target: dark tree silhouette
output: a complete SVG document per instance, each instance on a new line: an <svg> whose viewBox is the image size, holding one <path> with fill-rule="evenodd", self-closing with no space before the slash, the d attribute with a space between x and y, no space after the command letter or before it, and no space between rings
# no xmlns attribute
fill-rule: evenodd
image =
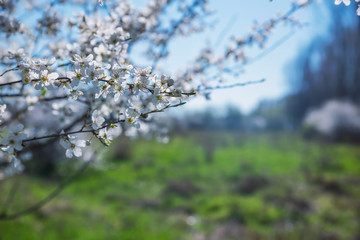
<svg viewBox="0 0 360 240"><path fill-rule="evenodd" d="M348 100L356 103L360 103L360 51L358 47L360 42L360 19L352 14L355 9L348 7L335 7L329 2L328 7L331 21L329 24L329 30L327 36L314 40L311 44L301 51L298 58L293 62L294 70L288 75L293 88L293 92L286 100L287 104L286 111L292 121L296 127L300 126L301 122L308 111L321 105L325 102L330 99ZM353 8L357 7L353 4Z"/></svg>

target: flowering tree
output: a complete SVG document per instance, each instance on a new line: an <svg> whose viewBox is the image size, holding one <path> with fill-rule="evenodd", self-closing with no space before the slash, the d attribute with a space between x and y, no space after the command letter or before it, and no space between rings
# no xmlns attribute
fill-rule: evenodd
<svg viewBox="0 0 360 240"><path fill-rule="evenodd" d="M170 108L179 107L192 98L203 95L207 96L212 89L241 86L255 82L244 82L224 83L228 75L238 74L238 70L263 55L263 52L253 58L247 56L247 47L257 45L262 49L273 30L282 22L295 27L301 24L292 15L297 11L316 0L302 0L293 2L288 12L277 16L259 25L255 25L246 36L232 38L224 52L217 52L213 49L205 48L191 66L172 77L162 74L158 66L159 62L167 57L169 43L178 36L187 36L200 31L207 26L206 19L211 13L207 0L152 0L144 9L136 10L128 0L89 1L83 0L58 0L46 1L0 0L0 52L0 139L0 179L23 171L22 159L28 157L34 147L43 146L59 141L64 150L66 158L83 157L89 161L90 149L84 153L83 148L89 145L96 139L107 147L113 139L121 134L129 135L150 134L162 135L163 131L157 125L156 114ZM147 43L146 57L152 61L152 65L144 68L131 61L131 53L140 41ZM351 0L335 0L336 5L342 2L347 6ZM166 15L169 8L176 9L176 14Z"/></svg>

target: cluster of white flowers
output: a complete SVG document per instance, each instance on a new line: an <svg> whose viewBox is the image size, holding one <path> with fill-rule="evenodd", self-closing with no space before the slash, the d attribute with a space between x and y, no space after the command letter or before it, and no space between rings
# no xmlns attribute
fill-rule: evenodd
<svg viewBox="0 0 360 240"><path fill-rule="evenodd" d="M180 102L192 93L182 94L182 90L174 87L174 80L165 75L159 76L153 73L150 66L144 69L135 67L127 63L115 63L102 66L94 59L93 55L84 56L74 55L71 61L72 70L66 71L64 76L52 71L51 66L56 62L55 58L47 59L33 59L26 55L23 50L11 54L17 61L22 79L22 86L34 90L33 96L27 96L27 102L35 104L41 99L42 95L47 95L46 91L59 92L65 94L62 98L72 100L74 105L77 101L87 104L92 119L85 119L87 125L82 129L89 133L89 127L98 138L108 145L112 139L112 135L107 132L120 122L124 122L124 129L132 127L140 128L139 118L144 118L150 113L158 112L172 105ZM10 154L22 150L23 140L27 137L22 132L24 125L19 125L15 128L10 127L10 133L2 140L2 149ZM66 157L81 156L80 147L85 147L85 141L77 140L75 136L68 136L64 133L60 134L65 136L62 140L62 146L67 149ZM74 112L69 102L54 102L52 106L52 114L61 118L71 116ZM3 104L0 109L3 113L7 105ZM38 136L30 136L35 139ZM78 133L83 132L81 129Z"/></svg>
<svg viewBox="0 0 360 240"><path fill-rule="evenodd" d="M335 4L337 5L341 5L339 4L344 3L344 5L349 6L351 4L351 0L335 0ZM360 16L360 4L358 4L357 15ZM360 2L360 0L355 0L355 2Z"/></svg>
<svg viewBox="0 0 360 240"><path fill-rule="evenodd" d="M10 154L14 153L15 150L19 151L23 149L23 141L27 136L24 132L23 134L24 126L21 124L19 124L15 126L11 125L9 128L9 132L6 137L2 140L2 146L3 144L2 150L5 151Z"/></svg>

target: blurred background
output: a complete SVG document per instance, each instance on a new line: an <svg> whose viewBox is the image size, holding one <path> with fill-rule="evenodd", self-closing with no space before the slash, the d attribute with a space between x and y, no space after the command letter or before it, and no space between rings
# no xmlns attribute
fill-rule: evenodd
<svg viewBox="0 0 360 240"><path fill-rule="evenodd" d="M168 130L168 138L157 139L121 137L102 155L102 159L84 172L58 196L36 212L11 221L0 221L0 239L155 239L193 239L198 240L253 239L360 239L360 50L360 18L355 15L356 3L349 7L333 5L332 1L312 5L297 15L306 25L294 33L279 29L274 42L290 34L288 39L248 68L240 77L244 80L256 80L265 78L266 82L249 86L213 91L208 100L204 98L191 101L180 109L161 114L161 121ZM214 27L188 39L179 39L169 47L169 59L159 65L171 74L187 64L204 43L214 47L224 48L224 39L248 30L254 21L260 22L289 7L284 1L249 1L230 4L211 0L210 8L216 10L213 16ZM57 187L59 183L79 166L81 162L72 160L51 161L47 158L54 149L50 146L35 152L34 159L41 159L33 164L29 161L25 174L3 180L0 184L0 206L15 212L37 203ZM142 7L147 1L134 1L135 6ZM141 54L135 52L132 57L141 61Z"/></svg>

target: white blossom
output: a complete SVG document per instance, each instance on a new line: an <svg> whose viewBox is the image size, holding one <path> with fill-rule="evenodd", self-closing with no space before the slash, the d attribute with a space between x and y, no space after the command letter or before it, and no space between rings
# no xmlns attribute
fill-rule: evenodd
<svg viewBox="0 0 360 240"><path fill-rule="evenodd" d="M148 67L143 69L139 68L135 68L134 79L135 77L135 83L139 83L141 86L145 86L148 85L153 75L151 71L153 69L150 67Z"/></svg>
<svg viewBox="0 0 360 240"><path fill-rule="evenodd" d="M101 125L105 122L105 118L102 115L100 111L96 110L94 112L93 110L92 117L92 127L93 129L97 129L101 127L103 126Z"/></svg>
<svg viewBox="0 0 360 240"><path fill-rule="evenodd" d="M125 125L128 127L134 127L138 129L140 126L139 122L137 121L140 116L140 112L139 112L135 109L127 109L125 113Z"/></svg>
<svg viewBox="0 0 360 240"><path fill-rule="evenodd" d="M78 140L76 136L67 136L60 139L60 143L66 150L66 157L68 158L72 158L73 156L77 157L81 157L82 156L82 152L81 148L86 146L86 141L84 140Z"/></svg>
<svg viewBox="0 0 360 240"><path fill-rule="evenodd" d="M22 132L24 128L25 127L21 124L16 124L18 125L11 125L9 129L9 132L2 142L2 145L4 145L3 150L4 150L9 153L13 153L15 149L16 150L19 151L23 149L22 142L23 144L23 140L28 136L26 134Z"/></svg>
<svg viewBox="0 0 360 240"><path fill-rule="evenodd" d="M99 130L98 134L98 138L100 138L103 142L104 143L107 145L108 145L112 142L113 138L112 132L111 129L112 131L111 127L108 131L106 128L102 128L104 129Z"/></svg>
<svg viewBox="0 0 360 240"><path fill-rule="evenodd" d="M54 82L55 84L55 80L59 77L58 73L52 72L54 73L48 73L50 72L46 69L40 71L40 74L38 74L39 78L37 83L35 84L35 88L37 89L41 89L45 87L51 87L52 89Z"/></svg>

